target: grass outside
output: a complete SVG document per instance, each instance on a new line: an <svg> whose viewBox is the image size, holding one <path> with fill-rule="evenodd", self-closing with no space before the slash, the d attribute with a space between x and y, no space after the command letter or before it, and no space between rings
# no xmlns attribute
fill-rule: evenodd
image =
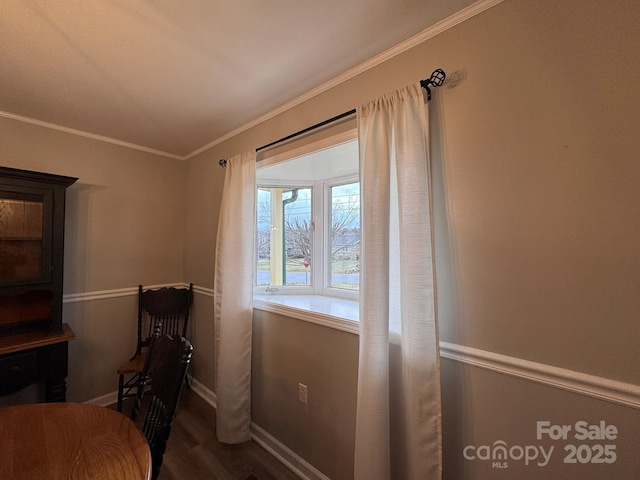
<svg viewBox="0 0 640 480"><path fill-rule="evenodd" d="M333 262L332 269L332 273L338 275L342 274L355 273L359 273L359 261L355 260L341 260ZM310 272L311 268L305 268L301 259L292 259L287 262L287 272ZM359 283L334 282L331 287L357 291L359 288ZM269 260L259 260L257 269L265 271L269 270Z"/></svg>
<svg viewBox="0 0 640 480"><path fill-rule="evenodd" d="M359 269L359 260L341 260L333 262L332 267L332 273L337 274L358 273ZM310 268L305 268L301 259L292 259L287 261L286 268L287 272L303 272L310 271ZM269 260L259 260L257 268L259 270L269 270Z"/></svg>

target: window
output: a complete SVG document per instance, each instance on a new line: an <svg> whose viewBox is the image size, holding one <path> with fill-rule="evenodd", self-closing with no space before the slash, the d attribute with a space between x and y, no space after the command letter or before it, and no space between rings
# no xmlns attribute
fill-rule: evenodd
<svg viewBox="0 0 640 480"><path fill-rule="evenodd" d="M320 311L335 317L357 320L359 283L360 239L360 187L358 173L358 146L353 131L345 141L345 135L326 139L318 144L311 144L261 161L258 166L257 177L256 283L254 291L254 301L290 305L312 311Z"/></svg>
<svg viewBox="0 0 640 480"><path fill-rule="evenodd" d="M329 202L327 227L329 236L329 249L327 253L330 254L328 285L332 288L341 288L349 290L359 290L360 233L360 200L359 181L350 183L333 185L328 188L328 194Z"/></svg>
<svg viewBox="0 0 640 480"><path fill-rule="evenodd" d="M257 198L257 269L256 280L257 286L311 286L310 273L311 269L313 225L312 216L312 187L292 185L291 186L271 187L259 186Z"/></svg>

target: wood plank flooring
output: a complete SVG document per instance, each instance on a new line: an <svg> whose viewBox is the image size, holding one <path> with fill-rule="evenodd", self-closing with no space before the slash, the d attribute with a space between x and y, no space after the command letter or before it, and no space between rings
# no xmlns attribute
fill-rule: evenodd
<svg viewBox="0 0 640 480"><path fill-rule="evenodd" d="M215 410L197 394L191 390L183 389L180 402L158 480L246 480L252 475L254 480L299 480L299 477L287 468L254 441L236 445L223 444L217 441L215 430ZM123 410L126 415L129 411L126 404Z"/></svg>

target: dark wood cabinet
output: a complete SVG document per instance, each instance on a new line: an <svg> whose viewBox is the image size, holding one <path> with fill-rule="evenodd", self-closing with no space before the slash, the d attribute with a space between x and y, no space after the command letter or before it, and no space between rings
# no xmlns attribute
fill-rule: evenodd
<svg viewBox="0 0 640 480"><path fill-rule="evenodd" d="M74 338L73 332L62 320L62 302L65 206L66 189L75 182L78 178L0 167L0 396L12 393L40 379L45 381L47 401L65 401L68 341Z"/></svg>

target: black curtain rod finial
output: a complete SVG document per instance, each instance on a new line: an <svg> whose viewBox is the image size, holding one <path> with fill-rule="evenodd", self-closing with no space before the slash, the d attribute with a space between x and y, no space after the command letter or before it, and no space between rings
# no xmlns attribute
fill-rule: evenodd
<svg viewBox="0 0 640 480"><path fill-rule="evenodd" d="M446 73L441 69L436 69L431 75L429 79L421 80L420 83L421 87L427 91L427 100L430 101L431 99L431 91L428 85L432 85L434 87L438 87L442 86L446 78Z"/></svg>
<svg viewBox="0 0 640 480"><path fill-rule="evenodd" d="M333 122L340 119L356 113L356 109L353 109L321 122L275 141L257 148L256 151L257 152L283 142ZM421 87L425 89L427 93L427 101L431 101L431 91L429 86L436 87L442 86L446 78L446 73L441 69L439 68L434 70L429 79L420 80ZM226 167L227 163L227 159L220 159L218 164L222 167Z"/></svg>

